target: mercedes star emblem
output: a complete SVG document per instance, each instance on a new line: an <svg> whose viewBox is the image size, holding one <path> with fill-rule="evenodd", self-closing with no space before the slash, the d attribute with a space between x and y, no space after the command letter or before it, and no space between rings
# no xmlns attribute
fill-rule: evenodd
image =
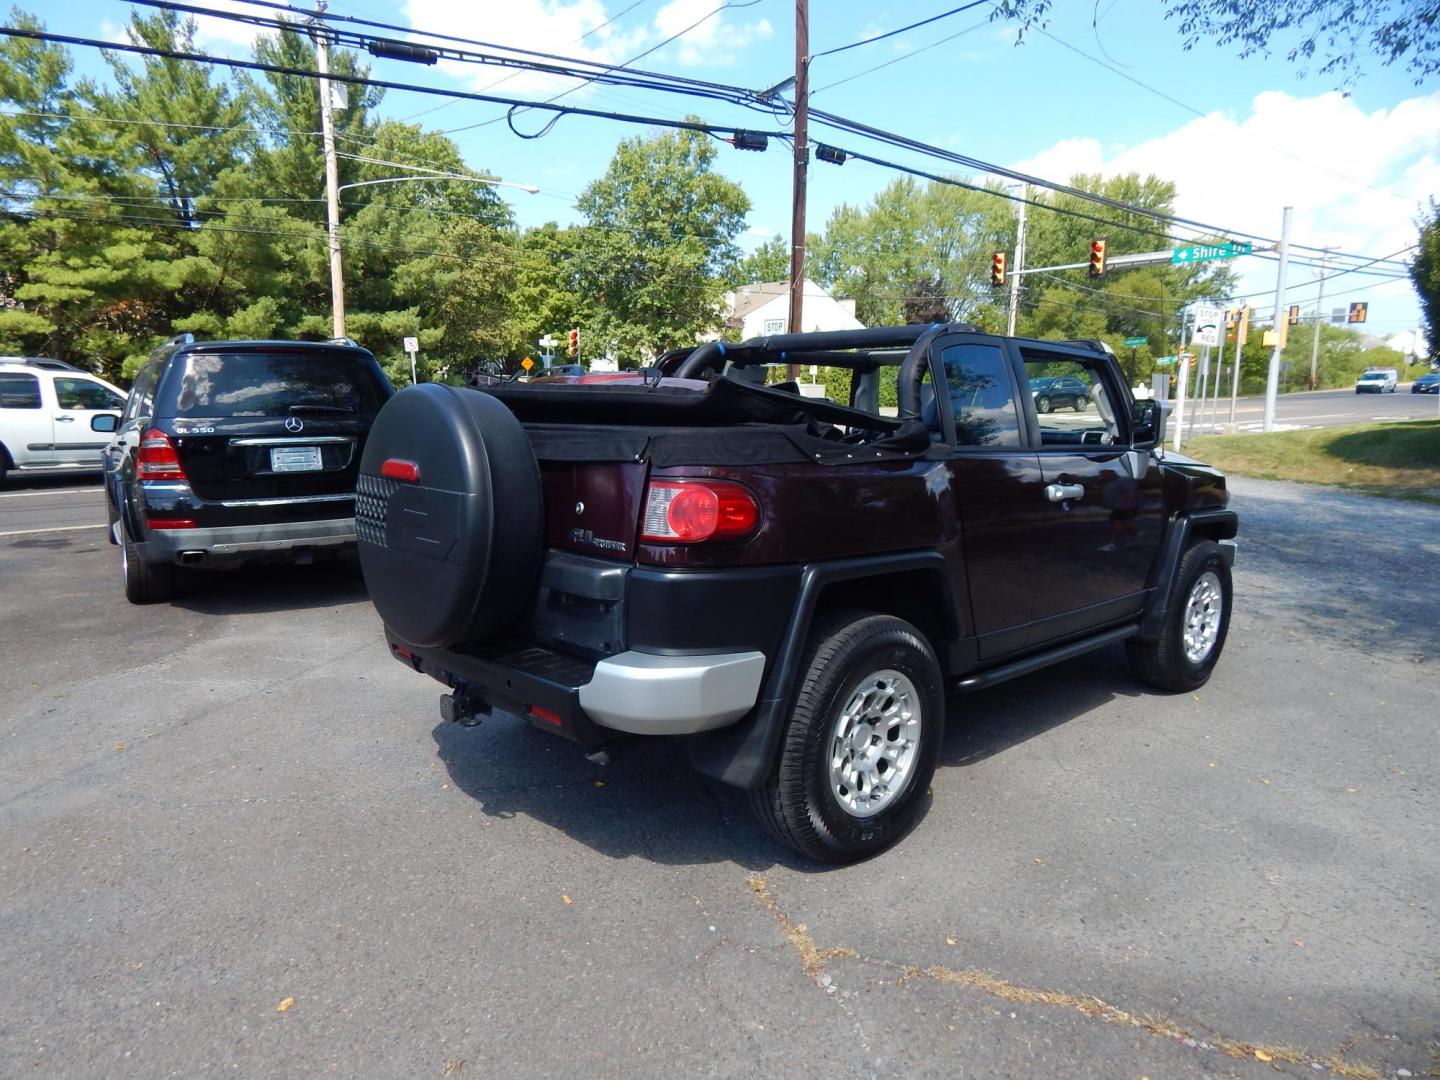
<svg viewBox="0 0 1440 1080"><path fill-rule="evenodd" d="M290 432L295 433L302 431L304 426L303 422L299 417L291 416L285 420L284 425L285 429Z"/></svg>

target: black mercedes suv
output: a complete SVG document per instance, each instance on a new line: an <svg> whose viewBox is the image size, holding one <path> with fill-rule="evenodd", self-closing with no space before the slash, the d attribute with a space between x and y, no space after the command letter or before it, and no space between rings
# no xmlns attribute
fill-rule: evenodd
<svg viewBox="0 0 1440 1080"><path fill-rule="evenodd" d="M118 545L126 598L137 604L166 600L172 597L180 568L228 566L263 558L310 562L318 551L337 551L355 543L354 504L358 462L376 412L394 393L372 354L348 339L325 342L273 341L197 341L188 333L164 343L139 371L121 415L102 414L91 420L94 430L114 433L102 455L112 544Z"/></svg>

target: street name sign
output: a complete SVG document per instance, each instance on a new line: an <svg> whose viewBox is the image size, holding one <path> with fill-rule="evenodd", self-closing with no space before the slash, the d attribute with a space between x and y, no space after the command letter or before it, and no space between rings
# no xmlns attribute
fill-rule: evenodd
<svg viewBox="0 0 1440 1080"><path fill-rule="evenodd" d="M1145 346L1148 342L1148 337L1132 337L1124 339L1123 343L1125 347L1135 348Z"/></svg>
<svg viewBox="0 0 1440 1080"><path fill-rule="evenodd" d="M1170 366L1175 364L1177 359L1176 356L1168 356L1155 359L1154 366L1158 367L1165 366Z"/></svg>
<svg viewBox="0 0 1440 1080"><path fill-rule="evenodd" d="M1218 244L1196 244L1173 248L1171 257L1172 265L1184 265L1195 262L1231 258L1253 254L1253 243L1246 241L1237 241Z"/></svg>

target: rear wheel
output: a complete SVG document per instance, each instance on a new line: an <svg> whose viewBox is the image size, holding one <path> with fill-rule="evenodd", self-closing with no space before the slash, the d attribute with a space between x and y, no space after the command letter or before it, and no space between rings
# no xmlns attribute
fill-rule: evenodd
<svg viewBox="0 0 1440 1080"><path fill-rule="evenodd" d="M853 862L880 852L905 833L919 813L934 771L944 728L944 694L938 661L926 639L911 624L887 615L852 613L827 619L814 629L808 645L795 705L785 729L778 762L767 783L750 794L758 819L775 838L813 859L834 864Z"/></svg>
<svg viewBox="0 0 1440 1080"><path fill-rule="evenodd" d="M128 528L122 522L118 522L120 566L126 599L135 604L146 604L167 601L174 596L176 577L176 567L169 563L147 563L140 556L136 546L129 536Z"/></svg>
<svg viewBox="0 0 1440 1080"><path fill-rule="evenodd" d="M1232 597L1231 575L1217 543L1205 541L1192 546L1182 558L1170 593L1168 608L1161 634L1154 640L1129 639L1126 644L1131 669L1137 677L1158 688L1176 692L1188 692L1206 684L1221 654L1228 631Z"/></svg>
<svg viewBox="0 0 1440 1080"><path fill-rule="evenodd" d="M1084 412L1087 410L1089 403L1088 398L1081 396L1076 399L1073 407L1075 412Z"/></svg>

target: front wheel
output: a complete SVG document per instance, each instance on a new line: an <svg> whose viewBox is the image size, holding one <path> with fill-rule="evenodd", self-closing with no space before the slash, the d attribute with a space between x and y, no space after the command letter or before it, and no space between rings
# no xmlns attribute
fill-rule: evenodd
<svg viewBox="0 0 1440 1080"><path fill-rule="evenodd" d="M1051 403L1049 397L1041 397L1036 400L1036 406L1038 413L1047 414L1051 411Z"/></svg>
<svg viewBox="0 0 1440 1080"><path fill-rule="evenodd" d="M808 644L795 705L784 731L779 758L766 784L750 794L758 819L776 839L815 860L834 864L851 863L882 851L906 832L920 811L935 768L944 728L944 692L938 661L925 636L908 623L888 615L853 613L824 620L814 629Z"/></svg>
<svg viewBox="0 0 1440 1080"><path fill-rule="evenodd" d="M1140 679L1160 689L1176 692L1194 691L1207 682L1222 651L1228 632L1232 602L1232 577L1217 543L1205 541L1193 545L1181 559L1171 588L1168 607L1160 635L1154 640L1129 639L1125 645L1132 672Z"/></svg>

